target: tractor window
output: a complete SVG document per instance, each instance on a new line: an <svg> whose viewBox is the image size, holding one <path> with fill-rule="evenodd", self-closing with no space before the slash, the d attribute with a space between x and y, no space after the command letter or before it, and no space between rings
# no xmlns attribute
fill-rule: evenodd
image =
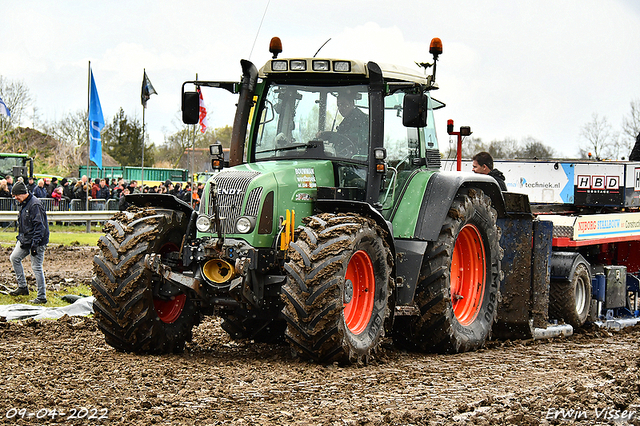
<svg viewBox="0 0 640 426"><path fill-rule="evenodd" d="M396 92L385 98L384 135L384 146L387 152L387 163L389 167L389 171L386 177L386 182L382 192L380 201L383 205L383 210L388 210L392 208L400 191L413 171L421 166L414 164L413 160L417 158L424 158L427 150L438 150L437 140L435 130L433 111L430 106L427 119L429 124L423 128L415 128L405 127L402 122L404 92Z"/></svg>
<svg viewBox="0 0 640 426"><path fill-rule="evenodd" d="M23 166L25 161L24 162L24 157L13 157L9 156L5 157L0 157L0 177L4 177L7 175L13 175L13 167L18 166Z"/></svg>
<svg viewBox="0 0 640 426"><path fill-rule="evenodd" d="M255 161L277 158L325 158L330 159L339 158L361 163L367 160L369 128L369 107L367 86L362 85L323 87L272 84L268 89L261 109L254 149Z"/></svg>
<svg viewBox="0 0 640 426"><path fill-rule="evenodd" d="M390 167L405 170L414 168L412 159L424 156L425 149L434 150L438 150L437 140L435 130L433 111L430 107L428 113L428 125L424 128L406 128L402 123L402 109L403 99L405 94L402 92L397 92L385 98L385 126L384 145L387 151L387 162Z"/></svg>

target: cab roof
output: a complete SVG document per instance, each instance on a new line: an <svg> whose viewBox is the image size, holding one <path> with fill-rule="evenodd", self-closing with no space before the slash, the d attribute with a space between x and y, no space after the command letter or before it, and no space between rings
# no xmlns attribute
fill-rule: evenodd
<svg viewBox="0 0 640 426"><path fill-rule="evenodd" d="M279 74L292 76L297 74L324 75L360 76L369 77L367 65L364 61L356 60L348 60L328 58L283 58L281 59L271 59L260 69L259 74L260 78L272 77ZM382 63L378 63L382 71L383 76L385 80L406 81L426 85L428 84L427 78L420 69L413 69L406 67Z"/></svg>

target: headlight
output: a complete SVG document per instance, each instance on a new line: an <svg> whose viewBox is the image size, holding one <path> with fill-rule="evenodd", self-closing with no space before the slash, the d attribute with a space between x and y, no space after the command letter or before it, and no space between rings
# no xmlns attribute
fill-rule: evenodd
<svg viewBox="0 0 640 426"><path fill-rule="evenodd" d="M242 216L237 220L236 225L236 229L238 233L245 234L249 233L253 230L255 223L255 218L251 218L246 216Z"/></svg>
<svg viewBox="0 0 640 426"><path fill-rule="evenodd" d="M307 67L307 64L305 60L291 60L290 65L291 70L294 71L306 71Z"/></svg>
<svg viewBox="0 0 640 426"><path fill-rule="evenodd" d="M211 221L209 217L205 215L199 215L198 219L196 221L196 228L201 232L206 232L210 230L211 226Z"/></svg>
<svg viewBox="0 0 640 426"><path fill-rule="evenodd" d="M334 64L334 71L339 72L350 72L351 70L351 63L348 61L335 61Z"/></svg>
<svg viewBox="0 0 640 426"><path fill-rule="evenodd" d="M314 60L312 63L313 70L316 71L330 71L330 64L328 60Z"/></svg>
<svg viewBox="0 0 640 426"><path fill-rule="evenodd" d="M275 60L273 61L272 62L272 71L287 71L288 69L288 64L286 60Z"/></svg>

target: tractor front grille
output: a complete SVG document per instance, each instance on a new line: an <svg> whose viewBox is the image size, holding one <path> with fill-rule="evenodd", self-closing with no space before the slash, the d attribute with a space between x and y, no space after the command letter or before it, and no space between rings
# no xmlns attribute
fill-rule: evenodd
<svg viewBox="0 0 640 426"><path fill-rule="evenodd" d="M261 187L256 187L249 194L245 208L245 216L252 216L257 217L260 206L261 195L263 188Z"/></svg>
<svg viewBox="0 0 640 426"><path fill-rule="evenodd" d="M247 171L235 171L231 170L221 172L213 179L216 184L211 186L211 191L216 190L218 209L221 221L222 232L225 234L235 233L235 224L237 220L241 215L241 210L246 191L251 181L260 174L259 172ZM213 198L210 193L210 205L209 211L213 213Z"/></svg>

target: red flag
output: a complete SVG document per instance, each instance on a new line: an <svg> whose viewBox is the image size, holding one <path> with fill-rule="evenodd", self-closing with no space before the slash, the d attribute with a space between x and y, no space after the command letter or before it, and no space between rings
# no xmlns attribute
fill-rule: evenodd
<svg viewBox="0 0 640 426"><path fill-rule="evenodd" d="M207 130L208 123L207 118L207 114L206 107L205 107L202 93L200 87L198 87L197 90L199 94L199 117L200 131L204 134Z"/></svg>

